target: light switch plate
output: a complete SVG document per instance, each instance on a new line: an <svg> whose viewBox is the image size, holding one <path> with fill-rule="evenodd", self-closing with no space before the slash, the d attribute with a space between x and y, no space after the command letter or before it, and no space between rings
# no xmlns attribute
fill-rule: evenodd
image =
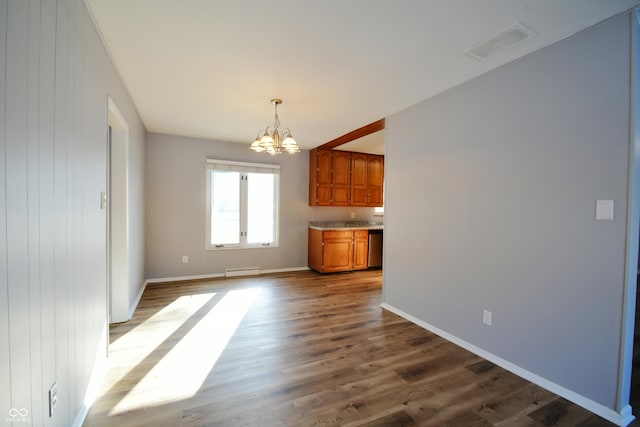
<svg viewBox="0 0 640 427"><path fill-rule="evenodd" d="M483 310L483 323L489 326L493 325L492 324L492 312L488 310L484 309L486 310Z"/></svg>
<svg viewBox="0 0 640 427"><path fill-rule="evenodd" d="M613 220L614 210L614 200L596 200L596 220Z"/></svg>

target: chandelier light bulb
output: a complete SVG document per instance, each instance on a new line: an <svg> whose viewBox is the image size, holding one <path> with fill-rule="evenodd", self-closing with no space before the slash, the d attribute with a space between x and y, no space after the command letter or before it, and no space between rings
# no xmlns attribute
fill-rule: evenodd
<svg viewBox="0 0 640 427"><path fill-rule="evenodd" d="M259 134L258 136L251 145L250 148L251 149L257 152L261 152L265 151L265 148L263 146L262 148L261 141Z"/></svg>
<svg viewBox="0 0 640 427"><path fill-rule="evenodd" d="M274 139L266 130L260 141L261 145L266 148L269 146L275 145L274 144Z"/></svg>
<svg viewBox="0 0 640 427"><path fill-rule="evenodd" d="M282 143L282 147L287 148L285 147L290 147L297 146L297 144L290 132L288 132L284 135L286 135Z"/></svg>

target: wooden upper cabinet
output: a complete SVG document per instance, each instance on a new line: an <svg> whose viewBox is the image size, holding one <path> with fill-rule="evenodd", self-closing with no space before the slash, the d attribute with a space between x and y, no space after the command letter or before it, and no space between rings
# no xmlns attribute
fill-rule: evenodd
<svg viewBox="0 0 640 427"><path fill-rule="evenodd" d="M332 178L331 167L331 152L326 150L319 150L315 149L310 152L309 190L309 205L318 206L331 206L331 182Z"/></svg>
<svg viewBox="0 0 640 427"><path fill-rule="evenodd" d="M383 172L384 166L384 156L335 150L313 149L310 153L309 192L309 206L369 206L373 207L382 206L383 196L382 196L384 176Z"/></svg>
<svg viewBox="0 0 640 427"><path fill-rule="evenodd" d="M351 153L351 206L367 206L367 161L368 155L361 153Z"/></svg>
<svg viewBox="0 0 640 427"><path fill-rule="evenodd" d="M383 205L384 160L384 156L359 153L352 153L351 160L352 179L351 188L351 206L362 206L379 207Z"/></svg>
<svg viewBox="0 0 640 427"><path fill-rule="evenodd" d="M332 189L331 206L349 206L350 196L350 167L351 153L342 151L332 151Z"/></svg>
<svg viewBox="0 0 640 427"><path fill-rule="evenodd" d="M384 157L379 155L368 155L367 164L367 193L368 197L367 204L368 206L379 207L383 206L384 167Z"/></svg>

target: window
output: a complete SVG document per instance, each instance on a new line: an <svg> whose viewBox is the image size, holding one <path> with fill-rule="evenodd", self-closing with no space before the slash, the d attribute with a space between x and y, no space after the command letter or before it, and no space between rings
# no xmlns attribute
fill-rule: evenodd
<svg viewBox="0 0 640 427"><path fill-rule="evenodd" d="M275 165L247 163L207 159L206 184L207 212L206 217L207 249L271 247L278 245L279 174L280 166Z"/></svg>

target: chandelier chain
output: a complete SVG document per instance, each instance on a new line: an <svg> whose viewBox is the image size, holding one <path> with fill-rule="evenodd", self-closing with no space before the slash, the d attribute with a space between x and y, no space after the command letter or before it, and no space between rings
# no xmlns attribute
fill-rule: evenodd
<svg viewBox="0 0 640 427"><path fill-rule="evenodd" d="M279 119L277 111L278 103L275 103L274 126L274 130L279 130L277 129L281 126L280 125Z"/></svg>

